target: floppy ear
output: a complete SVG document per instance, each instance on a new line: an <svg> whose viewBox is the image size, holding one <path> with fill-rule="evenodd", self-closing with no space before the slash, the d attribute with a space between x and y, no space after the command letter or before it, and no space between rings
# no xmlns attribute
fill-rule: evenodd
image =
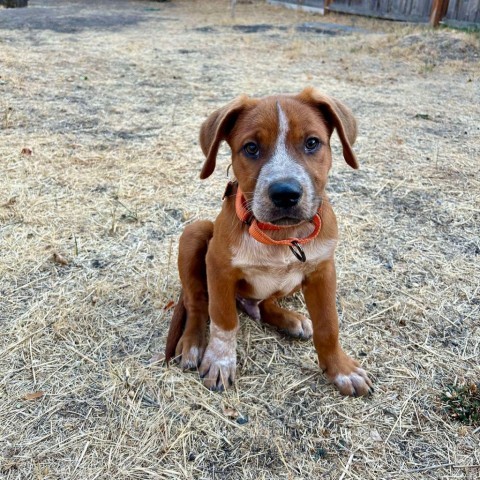
<svg viewBox="0 0 480 480"><path fill-rule="evenodd" d="M311 86L303 90L297 97L301 100L317 108L324 114L327 121L331 123L332 127L335 128L342 144L344 160L354 169L360 168L358 162L352 148L357 136L357 124L352 112L348 107L341 102L333 98L319 92Z"/></svg>
<svg viewBox="0 0 480 480"><path fill-rule="evenodd" d="M215 168L217 155L219 147L222 141L225 140L233 128L238 117L247 105L248 100L248 96L241 96L231 102L225 106L215 111L203 122L200 132L200 142L202 150L206 158L199 178L204 179L210 176L213 172Z"/></svg>

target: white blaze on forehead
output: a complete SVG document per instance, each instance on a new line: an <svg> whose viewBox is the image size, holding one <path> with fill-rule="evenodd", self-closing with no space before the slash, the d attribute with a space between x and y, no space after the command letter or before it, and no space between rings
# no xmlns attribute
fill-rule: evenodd
<svg viewBox="0 0 480 480"><path fill-rule="evenodd" d="M291 170L297 170L299 166L289 154L287 150L287 134L289 130L289 121L279 102L276 103L278 116L278 133L274 152L272 158L264 168L266 174L268 174L273 180L288 176L295 176L299 173Z"/></svg>
<svg viewBox="0 0 480 480"><path fill-rule="evenodd" d="M289 125L288 120L278 101L277 103L277 108L279 124L279 128L274 157L278 156L283 157L289 157L286 149L286 137L288 130Z"/></svg>
<svg viewBox="0 0 480 480"><path fill-rule="evenodd" d="M268 162L262 169L259 180L264 179L261 177L268 177L269 183L287 176L292 176L296 177L301 176L301 170L303 170L300 166L291 156L287 150L287 134L289 130L289 121L279 102L276 103L278 116L278 133L274 152L271 159Z"/></svg>
<svg viewBox="0 0 480 480"><path fill-rule="evenodd" d="M272 156L262 168L258 177L254 193L252 209L257 218L262 218L261 212L266 213L271 207L271 202L268 195L268 189L271 184L275 182L290 178L294 178L302 185L304 192L301 202L299 206L309 212L312 208L311 203L314 197L314 187L311 179L304 166L296 160L289 152L287 148L287 135L289 131L289 121L285 112L282 108L279 102L276 103L278 118L278 132L274 151Z"/></svg>

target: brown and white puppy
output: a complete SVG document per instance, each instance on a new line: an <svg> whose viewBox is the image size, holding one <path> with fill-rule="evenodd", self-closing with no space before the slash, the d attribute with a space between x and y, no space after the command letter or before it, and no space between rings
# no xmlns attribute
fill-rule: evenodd
<svg viewBox="0 0 480 480"><path fill-rule="evenodd" d="M222 209L215 222L199 221L187 226L180 239L178 266L183 290L173 315L165 352L167 361L176 356L183 368L198 368L205 385L211 389L224 389L234 381L236 366L236 336L238 328L237 305L253 317L297 337L313 339L321 369L344 395L366 395L372 392L372 385L365 371L343 351L340 345L336 298L336 279L334 252L338 237L336 219L325 193L325 187L332 160L330 138L335 128L341 141L345 160L352 168L359 168L352 146L356 138L356 122L351 112L344 104L311 88L307 88L297 95L280 95L257 99L241 96L212 114L201 126L200 141L206 158L200 177L205 180L214 170L218 148L225 139L232 151L232 168L237 182L227 189ZM268 232L268 236L276 240L307 237L312 231L311 219L319 212L322 221L318 236L302 246L306 260L301 262L286 245L262 244L250 235L249 228L237 215L235 204L237 190L243 192L245 205L251 216L259 222L283 227L277 231ZM280 307L276 300L302 289L310 319ZM207 342L208 321L210 317L210 334Z"/></svg>

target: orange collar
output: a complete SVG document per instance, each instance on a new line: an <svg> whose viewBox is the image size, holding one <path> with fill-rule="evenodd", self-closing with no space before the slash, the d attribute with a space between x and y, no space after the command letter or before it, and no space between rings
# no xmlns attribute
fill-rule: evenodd
<svg viewBox="0 0 480 480"><path fill-rule="evenodd" d="M320 216L321 210L321 205L311 221L314 227L313 231L306 237L302 238L292 237L282 240L275 240L268 236L264 231L276 231L292 227L288 226L280 226L269 223L258 222L253 215L248 209L246 204L246 200L239 186L237 186L235 205L237 216L241 222L249 225L249 234L256 240L261 243L268 245L287 245L298 260L305 263L306 257L301 245L305 244L315 239L318 235L322 225L322 221Z"/></svg>

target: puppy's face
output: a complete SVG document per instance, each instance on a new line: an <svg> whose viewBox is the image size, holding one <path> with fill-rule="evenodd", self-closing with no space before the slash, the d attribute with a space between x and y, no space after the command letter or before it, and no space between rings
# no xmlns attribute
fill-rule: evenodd
<svg viewBox="0 0 480 480"><path fill-rule="evenodd" d="M236 177L253 214L259 221L283 225L294 225L312 218L318 210L331 164L331 155L329 140L333 129L319 110L292 97L271 97L260 101L255 105L241 113L227 139L232 151L232 165Z"/></svg>
<svg viewBox="0 0 480 480"><path fill-rule="evenodd" d="M319 207L331 165L330 138L334 129L338 132L343 147L344 159L354 168L359 168L351 147L356 137L356 122L350 110L340 102L332 98L322 95L311 87L294 96L277 96L255 99L240 97L212 114L202 125L200 140L206 158L200 178L206 178L213 172L219 146L222 140L226 140L232 151L232 166L240 187L244 193L249 208L258 221L284 225L295 225L313 218Z"/></svg>

